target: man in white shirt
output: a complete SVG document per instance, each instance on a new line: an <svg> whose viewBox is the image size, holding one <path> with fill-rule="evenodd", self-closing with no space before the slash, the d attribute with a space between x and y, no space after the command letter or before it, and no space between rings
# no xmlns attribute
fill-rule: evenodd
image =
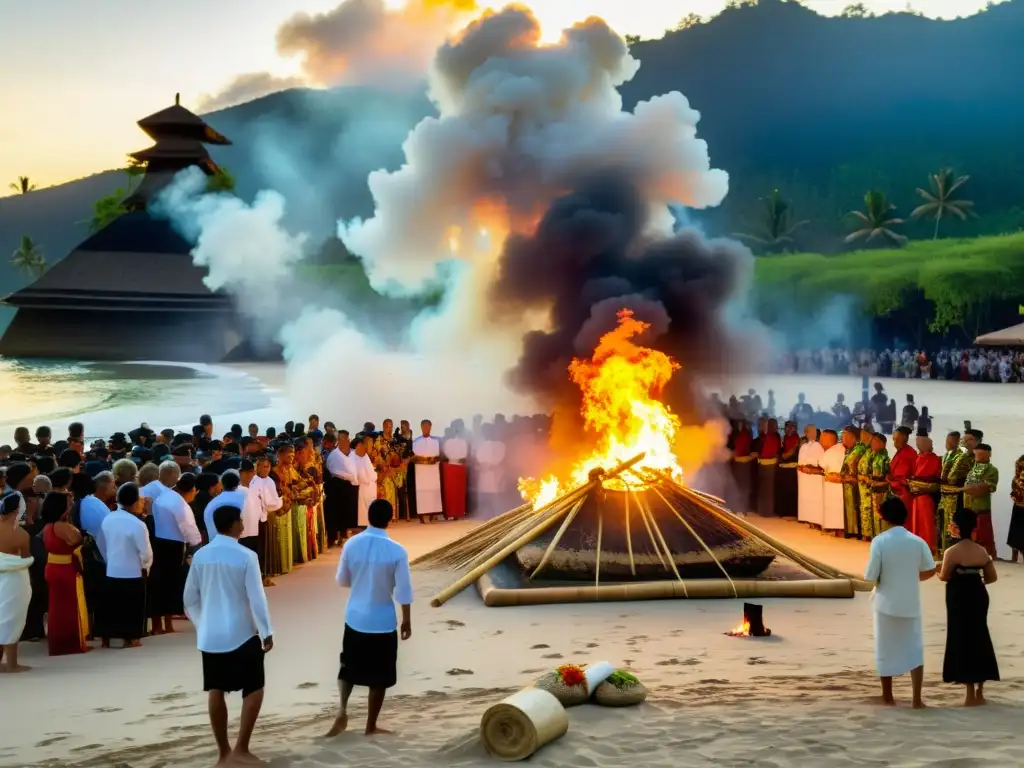
<svg viewBox="0 0 1024 768"><path fill-rule="evenodd" d="M127 483L118 488L116 509L105 517L101 526L102 536L101 554L106 565L106 575L102 605L97 611L97 628L93 633L101 637L103 647L109 647L110 638L122 638L125 647L138 647L146 631L146 582L144 576L153 564L153 555L147 527L140 517L142 513L142 501L138 487L133 483Z"/></svg>
<svg viewBox="0 0 1024 768"><path fill-rule="evenodd" d="M891 527L872 540L865 578L876 583L873 595L876 668L882 684L884 705L895 706L891 678L911 672L914 708L924 708L921 696L924 658L922 618L920 599L920 583L935 575L936 567L928 544L904 528L909 511L898 497L890 497L881 504L880 515Z"/></svg>
<svg viewBox="0 0 1024 768"><path fill-rule="evenodd" d="M264 579L263 583L265 587L275 585L271 578L275 571L273 565L275 558L272 554L277 546L276 528L280 510L283 506L283 501L278 493L273 479L269 477L271 466L269 456L263 455L258 458L255 463L256 476L252 478L248 487L248 503L258 505L260 512L260 523L258 527L258 556Z"/></svg>
<svg viewBox="0 0 1024 768"><path fill-rule="evenodd" d="M219 765L231 762L262 764L249 752L250 739L263 702L265 680L264 657L273 647L273 633L257 555L237 542L243 530L241 508L234 506L220 506L212 519L216 536L194 555L185 587L184 602L187 615L196 627L198 648L202 655L204 690L208 692L210 720L219 752ZM243 698L238 737L233 750L230 745L227 730L228 713L224 694L240 690Z"/></svg>
<svg viewBox="0 0 1024 768"><path fill-rule="evenodd" d="M476 486L479 494L479 509L484 519L489 519L499 513L503 475L503 467L506 456L506 445L496 439L496 427L491 424L483 424L482 431L485 440L477 446L475 458L478 474Z"/></svg>
<svg viewBox="0 0 1024 768"><path fill-rule="evenodd" d="M351 446L349 432L341 429L337 434L337 447L327 456L326 467L328 478L327 497L331 511L328 517L327 524L329 535L329 543L338 543L348 536L349 532L358 528L359 496L359 487L355 463L356 455Z"/></svg>
<svg viewBox="0 0 1024 768"><path fill-rule="evenodd" d="M158 471L158 479L148 483L140 488L140 492L143 502L143 517L147 516L152 513L153 504L161 495L174 487L183 471L174 461L168 460L160 464Z"/></svg>
<svg viewBox="0 0 1024 768"><path fill-rule="evenodd" d="M202 538L190 506L196 495L196 476L191 473L183 473L172 490L161 494L154 503L152 512L154 532L152 542L154 559L147 583L147 607L154 635L174 632L172 618L183 613L184 564L187 547L195 548L202 544Z"/></svg>
<svg viewBox="0 0 1024 768"><path fill-rule="evenodd" d="M845 520L844 497L841 473L846 456L846 447L839 441L838 434L833 430L823 430L821 438L821 444L824 451L820 461L824 481L822 491L823 508L821 525L823 530L841 537L845 532Z"/></svg>
<svg viewBox="0 0 1024 768"><path fill-rule="evenodd" d="M384 499L377 499L369 506L369 528L348 541L343 548L336 577L338 585L351 588L346 608L344 637L339 675L340 711L326 737L333 737L344 731L348 724L347 705L354 686L369 687L366 735L388 733L376 724L388 689L397 682L398 626L395 609L396 601L402 607L401 640L411 638L411 605L413 598L408 554L404 547L391 539L385 531L393 516L392 504Z"/></svg>
<svg viewBox="0 0 1024 768"><path fill-rule="evenodd" d="M817 427L813 424L808 424L804 429L805 441L799 450L797 459L798 463L798 520L818 527L822 526L823 508L823 471L821 467L821 460L824 454L824 449L817 436Z"/></svg>
<svg viewBox="0 0 1024 768"><path fill-rule="evenodd" d="M415 490L415 512L421 523L443 515L443 506L441 490L440 465L441 444L436 438L431 436L432 424L429 420L422 420L421 425L422 435L414 440L412 445L413 483Z"/></svg>
<svg viewBox="0 0 1024 768"><path fill-rule="evenodd" d="M238 470L230 469L221 474L222 492L209 502L204 512L204 522L207 530L208 540L212 542L218 534L214 522L214 514L219 507L226 506L233 506L245 510L248 490L241 486L241 478Z"/></svg>

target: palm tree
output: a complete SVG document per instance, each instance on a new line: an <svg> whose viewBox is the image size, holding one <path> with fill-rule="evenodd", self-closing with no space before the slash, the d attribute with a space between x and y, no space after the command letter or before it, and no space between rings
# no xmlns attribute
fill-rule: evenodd
<svg viewBox="0 0 1024 768"><path fill-rule="evenodd" d="M938 239L940 225L944 215L951 214L963 221L974 215L972 201L964 199L956 199L952 196L957 190L966 184L970 176L956 177L951 168L945 168L929 176L930 192L919 187L915 190L926 202L912 211L911 217L915 219L926 216L934 218L935 224L933 239Z"/></svg>
<svg viewBox="0 0 1024 768"><path fill-rule="evenodd" d="M23 235L19 247L13 252L10 262L15 268L24 272L34 278L39 278L46 271L46 260L41 250L28 235Z"/></svg>
<svg viewBox="0 0 1024 768"><path fill-rule="evenodd" d="M845 242L850 243L863 239L869 243L877 238L882 238L887 242L898 246L907 242L907 238L893 231L892 227L904 223L904 219L891 217L891 212L895 210L895 205L891 204L882 192L873 189L865 195L865 211L852 211L846 215L858 218L859 228L845 238Z"/></svg>
<svg viewBox="0 0 1024 768"><path fill-rule="evenodd" d="M17 193L22 194L26 194L36 189L36 185L31 183L30 178L26 176L18 176L16 182L11 182L8 186Z"/></svg>
<svg viewBox="0 0 1024 768"><path fill-rule="evenodd" d="M761 246L767 251L772 252L784 250L786 246L793 243L793 233L810 222L805 220L790 223L791 204L782 197L779 189L773 189L770 195L759 200L763 205L761 228L762 232L758 235L737 233L733 236Z"/></svg>

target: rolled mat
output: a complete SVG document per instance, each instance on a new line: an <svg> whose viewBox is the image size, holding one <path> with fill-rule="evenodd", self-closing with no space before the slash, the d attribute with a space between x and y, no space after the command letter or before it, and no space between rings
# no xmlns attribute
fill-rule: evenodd
<svg viewBox="0 0 1024 768"><path fill-rule="evenodd" d="M482 718L480 729L481 738L490 756L506 761L520 761L528 758L545 745L561 737L567 732L569 723L568 716L564 708L552 694L538 688L527 688L488 708Z"/></svg>

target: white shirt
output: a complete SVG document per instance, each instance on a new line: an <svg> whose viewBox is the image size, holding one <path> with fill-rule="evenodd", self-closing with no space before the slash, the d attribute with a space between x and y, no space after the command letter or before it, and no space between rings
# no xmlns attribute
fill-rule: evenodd
<svg viewBox="0 0 1024 768"><path fill-rule="evenodd" d="M468 456L469 450L468 442L458 436L445 441L443 445L443 451L444 455L449 461L458 462L464 462Z"/></svg>
<svg viewBox="0 0 1024 768"><path fill-rule="evenodd" d="M478 482L478 490L482 493L499 493L501 489L502 470L501 468L506 456L506 448L503 442L488 440L481 443L476 453L476 459L480 467L480 476Z"/></svg>
<svg viewBox="0 0 1024 768"><path fill-rule="evenodd" d="M141 578L143 570L147 570L153 565L153 555L149 539L148 529L143 521L134 515L120 507L106 516L101 526L102 538L97 540L101 554L106 564L106 574L108 578L129 579Z"/></svg>
<svg viewBox="0 0 1024 768"><path fill-rule="evenodd" d="M235 491L224 491L209 502L204 512L204 523L206 527L208 540L212 542L218 535L214 521L214 513L216 509L225 506L234 506L243 512L243 521L248 492L245 487L239 486Z"/></svg>
<svg viewBox="0 0 1024 768"><path fill-rule="evenodd" d="M934 569L935 565L928 544L902 526L895 526L872 539L865 579L877 582L872 598L875 612L898 617L914 618L921 615L920 598L920 573Z"/></svg>
<svg viewBox="0 0 1024 768"><path fill-rule="evenodd" d="M395 631L397 627L395 604L408 605L414 600L408 554L404 547L390 538L384 529L370 527L348 540L343 548L336 576L337 584L351 587L345 614L345 623L359 633L384 634Z"/></svg>
<svg viewBox="0 0 1024 768"><path fill-rule="evenodd" d="M154 480L140 488L140 497L151 499L154 504L156 500L167 491L171 489L158 480Z"/></svg>
<svg viewBox="0 0 1024 768"><path fill-rule="evenodd" d="M156 538L174 541L184 542L192 546L197 546L202 543L202 536L195 522L195 518L191 508L178 492L162 493L154 503L152 513L154 524L154 534Z"/></svg>
<svg viewBox="0 0 1024 768"><path fill-rule="evenodd" d="M187 616L197 628L197 649L209 653L225 653L235 650L257 634L263 641L273 633L257 555L229 536L219 536L194 554L185 585L183 601Z"/></svg>
<svg viewBox="0 0 1024 768"><path fill-rule="evenodd" d="M336 477L349 482L354 485L358 485L355 468L353 465L353 461L356 457L355 451L350 449L349 454L344 454L339 448L335 448L328 456L326 463L327 472Z"/></svg>
<svg viewBox="0 0 1024 768"><path fill-rule="evenodd" d="M102 529L102 523L110 512L106 504L94 495L88 495L81 500L79 514L80 520L83 530L95 540L100 551L103 551L105 544Z"/></svg>
<svg viewBox="0 0 1024 768"><path fill-rule="evenodd" d="M267 513L282 509L283 502L278 493L273 479L254 476L248 487L248 505L256 505L259 510L258 522L266 522L268 518ZM245 527L243 536L258 535L259 531L258 523L255 527L255 533L250 533L249 525L243 520Z"/></svg>

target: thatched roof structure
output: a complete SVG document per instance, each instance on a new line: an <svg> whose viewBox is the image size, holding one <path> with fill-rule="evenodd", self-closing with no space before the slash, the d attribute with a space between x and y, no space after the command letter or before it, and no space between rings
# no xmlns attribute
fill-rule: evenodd
<svg viewBox="0 0 1024 768"><path fill-rule="evenodd" d="M981 346L1013 347L1024 346L1024 322L1014 326L982 335L975 339L975 344Z"/></svg>

